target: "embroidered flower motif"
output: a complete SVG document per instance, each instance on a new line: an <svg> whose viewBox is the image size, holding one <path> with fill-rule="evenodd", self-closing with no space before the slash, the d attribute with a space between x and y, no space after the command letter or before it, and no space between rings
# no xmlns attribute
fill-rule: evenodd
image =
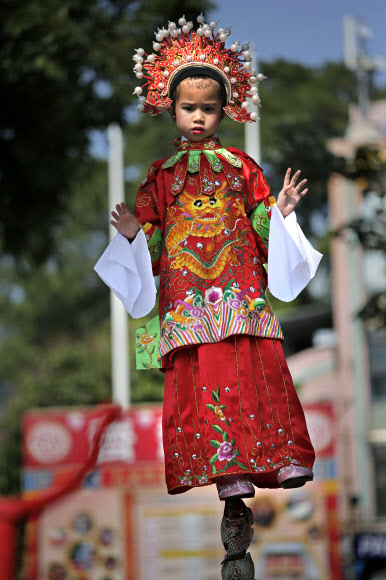
<svg viewBox="0 0 386 580"><path fill-rule="evenodd" d="M151 344L155 341L155 335L150 335L146 333L145 333L138 337L138 339L139 343L143 346L147 346Z"/></svg>
<svg viewBox="0 0 386 580"><path fill-rule="evenodd" d="M211 425L212 428L222 439L211 439L210 442L211 446L217 450L210 459L211 469L213 475L217 473L224 472L230 467L237 465L243 469L247 469L246 466L239 462L237 458L240 454L235 438L230 439L231 435L229 433L224 427L220 426L219 421L223 421L228 428L230 428L230 423L226 418L223 411L226 409L226 405L220 404L220 385L218 385L216 390L211 391L212 397L215 404L207 403L206 407L215 414L217 423ZM215 464L217 461L226 462L225 466L217 469Z"/></svg>
<svg viewBox="0 0 386 580"><path fill-rule="evenodd" d="M208 483L208 475L204 473L203 472L202 476L196 476L199 484L202 485L204 485Z"/></svg>
<svg viewBox="0 0 386 580"><path fill-rule="evenodd" d="M231 442L226 441L222 443L221 443L217 453L218 453L218 459L221 461L230 461L236 456L234 448Z"/></svg>
<svg viewBox="0 0 386 580"><path fill-rule="evenodd" d="M226 418L223 412L219 406L215 406L214 411L218 417L221 421L225 421L226 419Z"/></svg>
<svg viewBox="0 0 386 580"><path fill-rule="evenodd" d="M223 292L221 288L212 286L213 287L211 287L205 291L205 301L209 304L215 305L221 301L223 297Z"/></svg>
<svg viewBox="0 0 386 580"><path fill-rule="evenodd" d="M147 329L145 323L143 334L137 335L136 348L136 353L140 356L140 360L141 368L149 369L157 367L156 356L156 352L158 337L157 333L153 334L150 334Z"/></svg>
<svg viewBox="0 0 386 580"><path fill-rule="evenodd" d="M180 476L179 479L181 483L181 485L192 485L192 480L193 478L190 470L187 470L184 476Z"/></svg>

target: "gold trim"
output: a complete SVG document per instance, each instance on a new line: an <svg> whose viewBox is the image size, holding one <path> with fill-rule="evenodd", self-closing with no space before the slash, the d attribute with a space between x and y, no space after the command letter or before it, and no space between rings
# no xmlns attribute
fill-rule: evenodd
<svg viewBox="0 0 386 580"><path fill-rule="evenodd" d="M241 393L240 389L239 370L238 352L237 347L237 337L235 334L234 339L234 348L236 364L236 373L238 393L239 403L239 409L240 419L242 430L244 442L245 451L248 465L248 468L251 469L251 467L249 455L246 438L244 428L241 404Z"/></svg>
<svg viewBox="0 0 386 580"><path fill-rule="evenodd" d="M276 344L273 339L270 339L274 349L280 367L282 378L287 400L287 405L289 418L289 422L292 435L293 446L304 465L307 465L302 455L298 449L296 444L294 432L292 423L292 419L290 405L290 397L288 391L287 384L283 370L283 367L280 358L279 354L276 348ZM294 393L297 398L297 394L293 385L292 377L291 377L287 364L287 368L292 384ZM299 404L301 408L300 399ZM288 447L288 441L287 443L287 449Z"/></svg>

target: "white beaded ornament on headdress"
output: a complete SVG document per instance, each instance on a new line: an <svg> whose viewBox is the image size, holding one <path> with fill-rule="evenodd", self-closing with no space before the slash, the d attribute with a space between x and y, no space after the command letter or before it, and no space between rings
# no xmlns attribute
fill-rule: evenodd
<svg viewBox="0 0 386 580"><path fill-rule="evenodd" d="M134 92L139 98L138 110L152 115L156 115L169 108L172 103L170 89L176 83L181 72L192 66L202 68L202 73L211 72L222 81L226 89L227 100L224 112L238 122L252 122L259 118L256 112L248 112L249 103L246 98L250 98L255 105L261 106L256 84L266 78L263 74L256 72L252 65L252 55L248 42L240 47L240 41L232 43L229 49L225 49L225 42L231 33L230 28L220 28L215 32L217 22L213 21L208 24L204 23L204 17L202 13L197 17L198 29L194 31L192 22L187 22L184 16L178 20L179 27L173 22L168 22L168 28L158 29L153 47L161 55L145 53L143 48L136 49L134 71L138 79L147 79L144 84L135 88ZM147 87L147 98L141 94Z"/></svg>

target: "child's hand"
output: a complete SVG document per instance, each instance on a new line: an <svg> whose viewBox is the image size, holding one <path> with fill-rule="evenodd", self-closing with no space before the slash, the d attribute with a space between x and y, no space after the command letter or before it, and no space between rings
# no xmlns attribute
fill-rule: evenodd
<svg viewBox="0 0 386 580"><path fill-rule="evenodd" d="M277 206L284 217L288 216L293 210L299 202L302 197L307 193L308 189L301 190L307 181L307 179L302 180L296 187L296 182L301 172L299 169L290 180L292 168L288 168L284 180L283 188L278 195Z"/></svg>
<svg viewBox="0 0 386 580"><path fill-rule="evenodd" d="M130 213L125 203L123 201L121 204L116 205L117 214L114 210L110 213L114 219L110 221L111 225L112 225L124 236L131 242L136 236L140 228L140 224L138 220L134 215Z"/></svg>

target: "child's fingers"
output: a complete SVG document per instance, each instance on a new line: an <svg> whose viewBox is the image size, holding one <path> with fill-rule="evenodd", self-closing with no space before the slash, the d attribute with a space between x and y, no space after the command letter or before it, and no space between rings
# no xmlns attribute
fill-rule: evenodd
<svg viewBox="0 0 386 580"><path fill-rule="evenodd" d="M125 203L126 202L121 202L121 207L123 210L123 212L127 212L130 213Z"/></svg>
<svg viewBox="0 0 386 580"><path fill-rule="evenodd" d="M116 228L117 230L117 223L112 220L110 220L110 224Z"/></svg>
<svg viewBox="0 0 386 580"><path fill-rule="evenodd" d="M284 182L284 187L288 186L290 181L291 168L288 168L285 175Z"/></svg>
<svg viewBox="0 0 386 580"><path fill-rule="evenodd" d="M119 220L120 216L114 211L112 211L111 214L113 218L117 221Z"/></svg>
<svg viewBox="0 0 386 580"><path fill-rule="evenodd" d="M119 215L120 216L124 214L125 212L124 207L121 207L122 205L124 206L124 204L118 204L115 206L117 211Z"/></svg>
<svg viewBox="0 0 386 580"><path fill-rule="evenodd" d="M293 176L290 183L291 183L292 186L295 186L298 178L299 178L299 176L301 172L299 169Z"/></svg>
<svg viewBox="0 0 386 580"><path fill-rule="evenodd" d="M307 187L306 189L300 192L299 195L301 197L303 197L308 191Z"/></svg>

